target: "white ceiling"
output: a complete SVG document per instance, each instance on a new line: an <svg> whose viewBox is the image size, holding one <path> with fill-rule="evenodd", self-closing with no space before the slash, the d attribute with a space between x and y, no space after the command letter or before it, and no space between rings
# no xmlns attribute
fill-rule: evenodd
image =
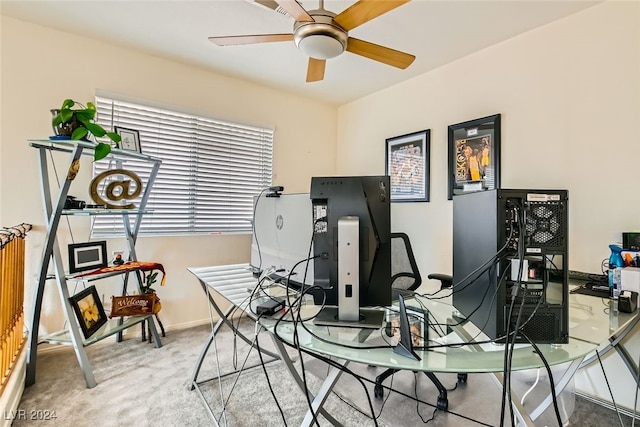
<svg viewBox="0 0 640 427"><path fill-rule="evenodd" d="M169 1L147 0L101 0L45 1L27 0L15 1L1 0L2 14L38 24L126 46L218 72L337 104L342 104L411 78L522 33L570 15L600 2L583 0L494 0L414 0L350 31L351 36L415 55L416 59L408 69L402 70L347 52L327 61L324 81L305 83L307 60L292 42L285 42L219 47L207 40L209 36L280 33L292 33L294 19L245 0L177 0ZM338 13L350 6L355 1L325 0L325 9ZM319 1L299 1L307 10L318 9Z"/></svg>

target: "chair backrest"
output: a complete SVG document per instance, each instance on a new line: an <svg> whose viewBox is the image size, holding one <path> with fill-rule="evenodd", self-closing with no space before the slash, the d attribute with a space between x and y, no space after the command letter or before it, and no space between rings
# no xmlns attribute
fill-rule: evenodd
<svg viewBox="0 0 640 427"><path fill-rule="evenodd" d="M391 233L391 268L393 295L395 300L399 291L412 291L416 289L421 285L422 281L411 246L409 239L406 233Z"/></svg>

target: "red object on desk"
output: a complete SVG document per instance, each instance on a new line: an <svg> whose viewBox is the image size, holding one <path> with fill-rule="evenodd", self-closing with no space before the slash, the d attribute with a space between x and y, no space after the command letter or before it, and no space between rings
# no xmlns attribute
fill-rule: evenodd
<svg viewBox="0 0 640 427"><path fill-rule="evenodd" d="M75 278L99 274L103 274L108 273L115 272L138 271L136 270L147 271L151 271L156 269L162 272L161 286L164 286L166 277L163 265L159 263L155 262L132 261L119 265L109 266L97 269L89 272L74 276Z"/></svg>

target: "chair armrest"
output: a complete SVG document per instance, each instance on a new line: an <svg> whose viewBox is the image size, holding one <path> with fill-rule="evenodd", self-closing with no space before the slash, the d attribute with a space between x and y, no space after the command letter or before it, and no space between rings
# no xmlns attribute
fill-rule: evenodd
<svg viewBox="0 0 640 427"><path fill-rule="evenodd" d="M437 280L441 281L441 289L447 288L451 288L452 286L453 277L450 275L443 274L437 273L432 273L427 276L428 279Z"/></svg>

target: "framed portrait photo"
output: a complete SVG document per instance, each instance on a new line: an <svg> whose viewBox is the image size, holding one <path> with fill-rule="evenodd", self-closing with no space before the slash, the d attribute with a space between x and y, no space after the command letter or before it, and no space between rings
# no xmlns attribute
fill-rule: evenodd
<svg viewBox="0 0 640 427"><path fill-rule="evenodd" d="M420 308L416 307L406 307L406 311L409 323L412 343L414 347L425 347L428 343L428 338L427 319L428 313ZM387 308L386 313L386 322L385 333L390 339L391 345L396 346L400 340L400 315L396 308L392 309Z"/></svg>
<svg viewBox="0 0 640 427"><path fill-rule="evenodd" d="M452 200L453 196L469 193L496 189L500 187L500 114L494 115L457 124L448 126L448 199Z"/></svg>
<svg viewBox="0 0 640 427"><path fill-rule="evenodd" d="M390 202L429 202L429 183L430 129L421 131L386 139L386 151L385 174L390 176Z"/></svg>
<svg viewBox="0 0 640 427"><path fill-rule="evenodd" d="M106 241L98 241L94 242L88 242L68 245L69 265L69 273L73 274L78 272L106 267L108 265Z"/></svg>
<svg viewBox="0 0 640 427"><path fill-rule="evenodd" d="M121 137L121 141L119 142L118 147L123 150L133 151L141 153L140 139L138 130L129 129L118 126L114 126L115 132Z"/></svg>
<svg viewBox="0 0 640 427"><path fill-rule="evenodd" d="M95 286L90 286L85 289L70 297L69 300L74 310L85 339L89 338L92 335L103 325L108 321Z"/></svg>

